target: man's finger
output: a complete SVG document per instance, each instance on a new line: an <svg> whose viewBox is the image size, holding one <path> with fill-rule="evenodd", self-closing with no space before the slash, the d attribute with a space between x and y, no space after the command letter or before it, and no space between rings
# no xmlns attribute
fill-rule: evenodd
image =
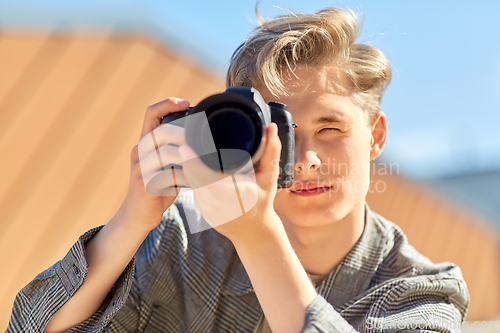
<svg viewBox="0 0 500 333"><path fill-rule="evenodd" d="M152 105L147 108L144 120L140 138L141 139L160 125L161 119L170 113L187 110L189 106L189 101L177 98L172 97Z"/></svg>
<svg viewBox="0 0 500 333"><path fill-rule="evenodd" d="M281 149L281 142L278 135L278 129L276 123L271 123L266 129L266 143L264 151L259 163L258 169L256 173L257 182L263 187L267 188L269 186L276 189L276 185L279 174L279 165Z"/></svg>

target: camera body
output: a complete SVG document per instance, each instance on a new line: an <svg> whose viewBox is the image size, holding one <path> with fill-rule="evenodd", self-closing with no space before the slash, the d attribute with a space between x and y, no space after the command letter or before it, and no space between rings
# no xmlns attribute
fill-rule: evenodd
<svg viewBox="0 0 500 333"><path fill-rule="evenodd" d="M186 110L168 115L162 119L161 124L181 121L186 133L186 142L198 155L205 164L215 170L221 170L225 173L236 172L249 163L250 157L254 168L258 165L264 149L265 141L265 129L272 121L278 125L278 133L282 146L279 164L278 188L286 188L291 187L293 180L294 150L295 146L294 137L294 126L293 119L285 104L274 102L266 103L258 91L252 87L238 87L228 87L223 93L210 96L203 100L197 105ZM185 117L194 115L205 112L206 117ZM220 156L224 152L224 156Z"/></svg>

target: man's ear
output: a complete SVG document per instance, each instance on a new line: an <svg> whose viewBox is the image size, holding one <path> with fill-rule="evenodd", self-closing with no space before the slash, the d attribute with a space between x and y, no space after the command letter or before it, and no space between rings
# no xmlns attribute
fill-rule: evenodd
<svg viewBox="0 0 500 333"><path fill-rule="evenodd" d="M374 120L371 126L371 131L370 154L370 160L376 159L382 152L385 146L387 135L387 128L386 117L383 111L379 111Z"/></svg>

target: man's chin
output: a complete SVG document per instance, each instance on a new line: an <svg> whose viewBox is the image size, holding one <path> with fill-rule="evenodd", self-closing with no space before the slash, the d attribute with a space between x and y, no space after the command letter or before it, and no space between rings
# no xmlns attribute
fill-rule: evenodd
<svg viewBox="0 0 500 333"><path fill-rule="evenodd" d="M341 219L337 214L330 210L326 211L324 210L314 210L306 212L294 210L290 210L283 215L277 214L285 224L288 223L295 226L300 227L317 227L329 225L333 224Z"/></svg>

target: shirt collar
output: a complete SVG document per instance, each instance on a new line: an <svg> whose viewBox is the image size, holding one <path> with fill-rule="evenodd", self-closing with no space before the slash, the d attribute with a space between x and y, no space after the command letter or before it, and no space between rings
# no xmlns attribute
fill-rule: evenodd
<svg viewBox="0 0 500 333"><path fill-rule="evenodd" d="M338 308L368 290L374 277L385 257L390 246L388 246L387 231L383 224L379 220L377 215L370 210L369 206L365 202L365 226L361 237L344 259L325 279L321 285L317 288L317 292L336 308Z"/></svg>

